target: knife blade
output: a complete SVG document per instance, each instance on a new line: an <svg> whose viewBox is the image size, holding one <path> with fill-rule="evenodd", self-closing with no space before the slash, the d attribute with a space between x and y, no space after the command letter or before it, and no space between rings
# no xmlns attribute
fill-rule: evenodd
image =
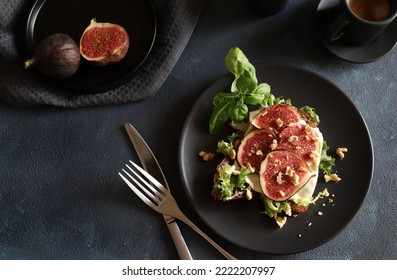
<svg viewBox="0 0 397 280"><path fill-rule="evenodd" d="M157 179L169 190L169 186L167 182L166 178L156 158L151 150L143 138L135 128L130 123L126 123L125 128L130 139L141 163L144 169ZM165 215L163 215L168 228L170 232L178 253L181 260L191 260L193 259L188 248L177 223L175 218Z"/></svg>

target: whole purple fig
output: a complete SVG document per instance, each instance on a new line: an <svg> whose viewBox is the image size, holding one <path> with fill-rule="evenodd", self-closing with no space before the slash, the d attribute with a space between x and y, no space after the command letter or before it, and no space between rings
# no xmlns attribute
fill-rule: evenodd
<svg viewBox="0 0 397 280"><path fill-rule="evenodd" d="M40 42L35 50L32 58L25 61L24 65L25 69L33 66L41 73L51 79L62 80L69 78L77 71L80 63L80 51L74 40L68 35L60 33L56 33L48 36Z"/></svg>

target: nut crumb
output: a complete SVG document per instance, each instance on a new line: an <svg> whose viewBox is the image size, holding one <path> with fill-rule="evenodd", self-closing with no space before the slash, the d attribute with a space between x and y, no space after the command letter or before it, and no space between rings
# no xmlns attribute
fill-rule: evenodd
<svg viewBox="0 0 397 280"><path fill-rule="evenodd" d="M236 153L235 149L232 149L229 154L230 159L234 160L236 157Z"/></svg>
<svg viewBox="0 0 397 280"><path fill-rule="evenodd" d="M270 143L270 148L271 150L275 150L277 147L277 140L275 139L274 138L271 144Z"/></svg>
<svg viewBox="0 0 397 280"><path fill-rule="evenodd" d="M280 127L284 124L283 120L282 120L279 118L276 119L276 124L279 128Z"/></svg>
<svg viewBox="0 0 397 280"><path fill-rule="evenodd" d="M334 173L335 174L328 175L324 175L324 178L326 182L332 181L337 182L339 182L341 179L338 175Z"/></svg>
<svg viewBox="0 0 397 280"><path fill-rule="evenodd" d="M341 158L339 159L343 159L345 157L345 153L348 152L348 149L344 147L340 147L342 148L337 148L336 150L336 154Z"/></svg>
<svg viewBox="0 0 397 280"><path fill-rule="evenodd" d="M286 221L287 223L287 218L285 215L284 217L276 216L275 218L276 222L280 229L281 228L285 225Z"/></svg>
<svg viewBox="0 0 397 280"><path fill-rule="evenodd" d="M251 190L247 190L246 193L246 198L247 200L251 200L253 196L252 191Z"/></svg>
<svg viewBox="0 0 397 280"><path fill-rule="evenodd" d="M212 160L214 156L214 154L210 152L200 151L198 155L205 161L207 161L207 162Z"/></svg>

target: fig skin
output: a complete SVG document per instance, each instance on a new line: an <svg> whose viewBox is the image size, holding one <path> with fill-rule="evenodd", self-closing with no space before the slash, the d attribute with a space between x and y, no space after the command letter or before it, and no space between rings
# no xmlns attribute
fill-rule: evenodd
<svg viewBox="0 0 397 280"><path fill-rule="evenodd" d="M81 57L79 49L75 41L68 35L61 33L57 33L48 36L39 43L35 50L32 58L25 61L24 68L27 69L33 66L42 74L49 78L57 80L64 80L70 78L77 70L80 64Z"/></svg>
<svg viewBox="0 0 397 280"><path fill-rule="evenodd" d="M80 39L80 50L81 56L93 65L103 66L115 63L121 61L126 55L129 49L130 41L128 34L124 28L117 24L106 22L97 22L95 18L93 18L88 26L83 33Z"/></svg>

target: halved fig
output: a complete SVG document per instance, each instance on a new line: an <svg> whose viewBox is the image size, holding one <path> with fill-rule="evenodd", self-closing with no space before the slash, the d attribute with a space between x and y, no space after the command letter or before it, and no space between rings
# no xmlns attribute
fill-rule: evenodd
<svg viewBox="0 0 397 280"><path fill-rule="evenodd" d="M266 108L261 111L258 115L252 122L252 123L256 128L261 129L268 127L272 128L276 131L280 131L291 123L298 122L301 118L300 114L297 108L293 106L286 104L277 104L279 105L274 105Z"/></svg>
<svg viewBox="0 0 397 280"><path fill-rule="evenodd" d="M259 172L261 163L265 158L268 152L272 150L271 146L277 138L272 131L268 128L266 129L256 130L252 131L245 136L242 141L238 149L237 154L237 159L240 165L250 168L255 172Z"/></svg>
<svg viewBox="0 0 397 280"><path fill-rule="evenodd" d="M307 124L297 123L293 123L287 127L282 130L279 134L279 141L278 148L290 151L295 153L301 156L306 163L310 166L314 163L318 161L321 154L321 150L322 136L318 128L314 128Z"/></svg>
<svg viewBox="0 0 397 280"><path fill-rule="evenodd" d="M90 25L85 30L80 39L80 52L82 56L92 64L102 66L121 61L124 58L128 51L130 42L129 37L125 29L121 26L117 24L105 22L97 22L95 18L92 19Z"/></svg>
<svg viewBox="0 0 397 280"><path fill-rule="evenodd" d="M308 181L314 175L310 169L300 156L290 151L277 150L269 153L261 164L260 173L260 183L263 193L269 198L275 201L284 201L288 199L305 185Z"/></svg>

